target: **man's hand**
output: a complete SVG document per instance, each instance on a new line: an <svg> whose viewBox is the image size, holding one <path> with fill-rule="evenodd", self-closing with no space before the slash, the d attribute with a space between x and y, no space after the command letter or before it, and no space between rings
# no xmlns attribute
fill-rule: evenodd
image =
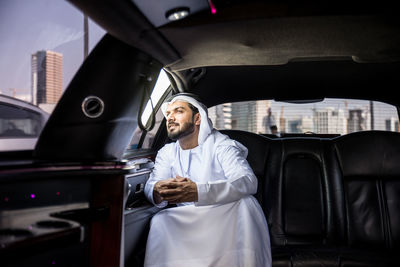
<svg viewBox="0 0 400 267"><path fill-rule="evenodd" d="M165 200L172 204L184 202L194 202L198 200L197 184L191 180L187 178L181 177L177 175L176 178L172 178L165 180L160 181L155 184L153 194L154 201L158 204Z"/></svg>
<svg viewBox="0 0 400 267"><path fill-rule="evenodd" d="M153 192L153 198L155 203L158 204L159 204L164 200L160 194L160 192L164 189L168 188L168 184L176 179L174 178L169 178L171 179L162 180L158 182L154 185Z"/></svg>

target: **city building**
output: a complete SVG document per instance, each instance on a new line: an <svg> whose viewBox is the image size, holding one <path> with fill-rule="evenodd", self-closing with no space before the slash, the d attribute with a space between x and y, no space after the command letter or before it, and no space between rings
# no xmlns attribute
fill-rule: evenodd
<svg viewBox="0 0 400 267"><path fill-rule="evenodd" d="M389 131L399 131L399 122L397 118L395 117L391 117L386 119L384 124L385 126L384 130Z"/></svg>
<svg viewBox="0 0 400 267"><path fill-rule="evenodd" d="M284 127L280 127L286 130L287 133L301 133L314 132L314 125L313 118L310 116L304 116L296 115L292 116L288 116L287 118L280 118L283 119ZM283 129L281 132L285 132Z"/></svg>
<svg viewBox="0 0 400 267"><path fill-rule="evenodd" d="M351 109L353 110L349 110L348 127L348 133L354 132L361 131L366 129L366 121L363 115L363 110L361 109Z"/></svg>
<svg viewBox="0 0 400 267"><path fill-rule="evenodd" d="M231 111L232 113L231 103L227 103L225 104L219 105L212 107L208 110L209 114L209 117L212 121L216 129L232 129Z"/></svg>
<svg viewBox="0 0 400 267"><path fill-rule="evenodd" d="M347 134L347 119L345 116L345 112L341 109L335 109L331 107L329 107L322 109L318 110L314 110L313 114L314 130L313 132L324 134L336 133L343 134Z"/></svg>
<svg viewBox="0 0 400 267"><path fill-rule="evenodd" d="M263 100L261 101L249 101L243 102L227 103L209 108L209 116L214 125L215 128L220 129L230 129L243 130L258 133L271 133L269 128L265 124L265 119L268 115L268 110L271 106L270 101L268 100ZM275 126L278 122L274 119L277 115L274 110L270 115Z"/></svg>
<svg viewBox="0 0 400 267"><path fill-rule="evenodd" d="M248 102L240 102L232 103L231 108L232 119L231 126L232 124L232 129L236 129L248 131L253 132L257 132L257 118L256 113L257 109L256 108L255 101L250 101Z"/></svg>
<svg viewBox="0 0 400 267"><path fill-rule="evenodd" d="M264 117L267 115L267 111L270 106L268 99L263 101L254 101L231 103L230 105L231 115L229 118L231 122L231 129L237 129L244 130L257 133L267 133L267 129L263 124ZM225 113L225 118L229 115Z"/></svg>
<svg viewBox="0 0 400 267"><path fill-rule="evenodd" d="M58 101L62 94L62 72L63 54L52 51L38 51L32 55L31 61L32 65L32 100L33 104L37 105L46 104L55 105Z"/></svg>
<svg viewBox="0 0 400 267"><path fill-rule="evenodd" d="M287 103L281 103L268 100L252 101L231 103L214 106L209 109L209 115L216 129L227 129L242 130L257 133L271 134L268 128L273 124L277 126L278 133L308 133L331 134L339 134L343 135L348 133L369 130L399 131L399 122L397 118L397 110L389 105L381 103L375 102L373 109L371 103L367 102L354 101L348 104L347 101L337 100L328 104L324 103L320 105L308 106L300 106ZM374 116L371 115L371 109L374 110Z"/></svg>

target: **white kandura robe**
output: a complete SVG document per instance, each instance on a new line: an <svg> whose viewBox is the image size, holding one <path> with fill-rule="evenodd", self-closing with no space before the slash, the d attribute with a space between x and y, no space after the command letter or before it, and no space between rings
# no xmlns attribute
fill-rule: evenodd
<svg viewBox="0 0 400 267"><path fill-rule="evenodd" d="M162 210L152 218L146 251L145 266L186 267L205 267L209 266L234 267L238 266L253 267L266 267L271 266L270 242L268 228L262 209L256 199L252 195L257 191L257 180L246 159L247 149L242 145L215 130L214 129L198 147L190 150L182 150L178 142L167 144L158 152L154 169L145 187L145 192L148 199L153 202L153 187L157 181L178 176L186 177L196 182L198 190L198 202L192 203L182 203L177 207ZM160 203L159 208L168 204Z"/></svg>

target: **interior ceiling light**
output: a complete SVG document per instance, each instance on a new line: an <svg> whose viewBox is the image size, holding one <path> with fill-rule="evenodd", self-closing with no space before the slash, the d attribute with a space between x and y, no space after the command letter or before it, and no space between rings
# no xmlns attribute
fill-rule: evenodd
<svg viewBox="0 0 400 267"><path fill-rule="evenodd" d="M182 19L188 16L190 12L189 8L185 7L181 7L173 9L172 9L167 12L166 14L166 18L171 21L174 21Z"/></svg>
<svg viewBox="0 0 400 267"><path fill-rule="evenodd" d="M212 1L213 0L208 0L209 6L212 14L216 14L217 12L217 10L215 6Z"/></svg>

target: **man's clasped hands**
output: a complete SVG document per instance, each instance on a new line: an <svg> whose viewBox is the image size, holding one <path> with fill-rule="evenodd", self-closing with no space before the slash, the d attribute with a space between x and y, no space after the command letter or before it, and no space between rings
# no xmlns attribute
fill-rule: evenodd
<svg viewBox="0 0 400 267"><path fill-rule="evenodd" d="M158 181L154 186L153 197L154 201L158 204L163 201L167 201L171 204L175 204L183 202L195 202L198 200L198 196L197 187L196 183L188 178L180 177L182 176L177 175L176 178L171 178L164 180Z"/></svg>

